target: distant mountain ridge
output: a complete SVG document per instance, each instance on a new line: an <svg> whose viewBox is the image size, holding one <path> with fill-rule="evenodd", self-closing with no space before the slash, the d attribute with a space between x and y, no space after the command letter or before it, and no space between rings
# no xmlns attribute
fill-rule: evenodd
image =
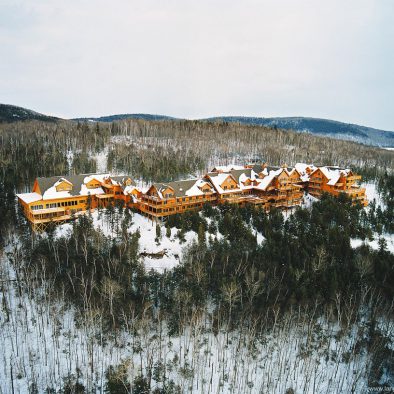
<svg viewBox="0 0 394 394"><path fill-rule="evenodd" d="M51 121L56 121L61 119L52 116L48 116L22 107L6 104L0 104L0 122L10 122L30 120Z"/></svg>
<svg viewBox="0 0 394 394"><path fill-rule="evenodd" d="M337 121L325 119L305 117L275 117L267 118L251 117L225 116L223 117L215 117L204 119L206 121L216 121L233 122L250 125L257 125L271 127L277 127L278 129L293 130L297 132L305 132L339 139L350 140L370 145L374 145L386 147L394 147L394 132L376 129L369 127L345 123Z"/></svg>
<svg viewBox="0 0 394 394"><path fill-rule="evenodd" d="M349 140L369 145L385 147L394 147L394 132L377 129L353 124L349 124L337 121L325 119L306 117L271 117L267 118L261 117L228 116L219 116L197 120L203 121L216 122L233 122L248 125L253 125L270 127L298 132L304 132L339 139ZM56 121L61 119L36 112L28 109L12 105L0 104L0 122L9 122L29 120ZM99 117L82 117L69 120L76 121L109 122L127 119L138 119L158 121L183 120L183 119L163 115L135 113L137 114L118 114Z"/></svg>
<svg viewBox="0 0 394 394"><path fill-rule="evenodd" d="M153 120L157 121L158 120L178 120L178 118L170 117L171 116L148 114L118 114L114 115L111 115L99 117L85 118L87 117L79 118L75 118L70 120L81 121L88 121L105 122L109 122L127 119L134 119Z"/></svg>

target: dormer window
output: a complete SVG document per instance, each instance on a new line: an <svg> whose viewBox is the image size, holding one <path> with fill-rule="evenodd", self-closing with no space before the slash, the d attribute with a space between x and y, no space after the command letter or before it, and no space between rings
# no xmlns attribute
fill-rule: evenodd
<svg viewBox="0 0 394 394"><path fill-rule="evenodd" d="M71 191L72 189L72 184L68 181L64 179L62 179L55 185L56 189L57 192L66 191Z"/></svg>

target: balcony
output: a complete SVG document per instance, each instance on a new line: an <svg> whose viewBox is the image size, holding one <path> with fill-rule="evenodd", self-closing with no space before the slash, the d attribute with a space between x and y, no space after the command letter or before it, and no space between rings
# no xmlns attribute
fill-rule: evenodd
<svg viewBox="0 0 394 394"><path fill-rule="evenodd" d="M364 188L360 188L356 187L354 188L348 189L334 188L334 191L338 193L344 193L349 195L358 194L360 193L365 195L366 189Z"/></svg>
<svg viewBox="0 0 394 394"><path fill-rule="evenodd" d="M34 216L37 215L47 214L61 212L65 212L68 207L56 207L52 208L47 208L32 210L30 211Z"/></svg>
<svg viewBox="0 0 394 394"><path fill-rule="evenodd" d="M31 221L31 222L36 224L40 223L59 222L63 222L69 220L73 217L77 217L78 216L83 215L87 212L85 210L77 211L73 210L69 210L62 212L61 211L55 212L52 209L52 212L48 212L44 213L43 211L47 211L50 209L45 209L40 211L42 212L40 213L27 218Z"/></svg>
<svg viewBox="0 0 394 394"><path fill-rule="evenodd" d="M360 180L362 179L361 175L352 175L354 176L350 176L346 177L346 180L349 181L353 181Z"/></svg>
<svg viewBox="0 0 394 394"><path fill-rule="evenodd" d="M114 198L115 194L111 193L106 193L104 194L100 194L94 195L100 200Z"/></svg>

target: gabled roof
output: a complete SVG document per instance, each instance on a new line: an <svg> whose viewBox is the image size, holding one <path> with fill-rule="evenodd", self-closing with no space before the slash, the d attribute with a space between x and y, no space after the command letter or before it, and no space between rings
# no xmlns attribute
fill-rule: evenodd
<svg viewBox="0 0 394 394"><path fill-rule="evenodd" d="M298 172L300 175L301 180L305 182L309 181L310 174L314 172L316 168L313 164L300 163L296 163L295 167ZM308 172L309 170L309 174Z"/></svg>
<svg viewBox="0 0 394 394"><path fill-rule="evenodd" d="M67 184L72 185L72 182L66 179L66 178L62 178L58 180L55 185L57 186L62 183L64 182L65 183L69 183Z"/></svg>
<svg viewBox="0 0 394 394"><path fill-rule="evenodd" d="M94 179L101 183L103 183L108 178L114 181L114 184L119 184L123 187L121 180L130 178L126 176L112 177L108 174L80 174L78 175L61 176L43 177L39 177L36 179L41 193L44 200L51 199L72 197L73 196L101 194L105 193L101 186L93 189L88 189L85 185ZM71 191L56 191L56 186L64 181L72 185Z"/></svg>
<svg viewBox="0 0 394 394"><path fill-rule="evenodd" d="M38 193L34 192L30 193L25 193L17 194L16 196L21 200L27 204L32 203L37 201L42 200L42 196Z"/></svg>
<svg viewBox="0 0 394 394"><path fill-rule="evenodd" d="M117 184L121 186L126 186L125 182L129 179L131 180L131 185L135 186L136 185L132 178L128 176L110 176L110 178L113 182L113 184Z"/></svg>
<svg viewBox="0 0 394 394"><path fill-rule="evenodd" d="M42 177L38 177L37 182L41 193L43 196L50 189L58 182L63 179L67 180L67 181L73 185L72 189L67 192L56 192L59 193L68 193L68 196L72 196L79 195L80 187L84 182L85 175L73 175L69 176L62 176Z"/></svg>
<svg viewBox="0 0 394 394"><path fill-rule="evenodd" d="M240 170L245 169L245 166L233 164L229 164L231 165L219 166L217 166L213 168L211 172L229 172L233 170Z"/></svg>
<svg viewBox="0 0 394 394"><path fill-rule="evenodd" d="M174 192L175 197L179 198L180 197L195 196L205 194L199 189L205 185L203 184L208 184L212 193L214 190L212 184L208 181L201 179L193 179L187 180L176 181L165 183L155 183L151 186L154 186L158 192L160 198L163 198L162 191L170 187Z"/></svg>
<svg viewBox="0 0 394 394"><path fill-rule="evenodd" d="M128 185L124 187L123 192L124 195L128 195L132 193L134 192L132 191L137 191L139 194L141 191L141 190L133 184L132 185Z"/></svg>
<svg viewBox="0 0 394 394"><path fill-rule="evenodd" d="M238 182L231 173L209 173L205 176L207 176L214 187L218 193L222 194L229 193L241 190ZM228 177L230 177L237 183L238 187L234 189L230 189L224 190L221 186L223 183Z"/></svg>
<svg viewBox="0 0 394 394"><path fill-rule="evenodd" d="M251 189L254 187L253 182L257 180L258 178L258 174L256 174L254 170L250 168L246 169L240 170L235 170L231 171L231 175L232 175L239 185L240 189ZM249 186L244 184L249 178L252 182Z"/></svg>
<svg viewBox="0 0 394 394"><path fill-rule="evenodd" d="M279 167L276 167L276 169L271 169L268 173L264 178L259 180L259 184L256 186L255 187L256 189L265 191L270 184L272 183L275 178L281 174L284 169Z"/></svg>
<svg viewBox="0 0 394 394"><path fill-rule="evenodd" d="M323 166L321 167L317 167L311 174L311 175L320 170L327 179L327 185L334 186L339 180L341 176L346 176L350 173L350 169L343 169L338 167L330 166Z"/></svg>

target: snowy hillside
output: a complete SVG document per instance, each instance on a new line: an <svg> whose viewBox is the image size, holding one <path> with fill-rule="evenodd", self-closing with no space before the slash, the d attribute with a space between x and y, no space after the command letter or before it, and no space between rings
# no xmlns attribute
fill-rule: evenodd
<svg viewBox="0 0 394 394"><path fill-rule="evenodd" d="M283 393L288 389L304 393L315 393L364 392L368 384L368 371L372 367L364 349L354 350L367 331L362 318L341 327L323 318L317 321L307 319L301 311L291 313L283 320L278 321L270 333L259 333L237 330L229 333L221 330L216 336L208 331L210 316L196 318L192 327L183 331L180 336L170 336L164 325L150 325L136 332L125 330L114 338L108 337L101 329L99 316L87 316L76 319L75 312L60 301L55 303L45 297L44 284L32 286L17 277L11 265L3 257L2 268L3 291L0 296L3 312L0 316L0 342L2 365L0 369L0 393L44 392L47 388L57 391L72 383L79 382L91 393L101 393L105 385L107 367L121 364L125 366L126 374L131 381L150 365L154 365L156 372L152 380L152 387L160 387L164 367L167 372L167 380L175 382L181 393L194 392L213 393ZM380 325L384 335L393 335L393 323L382 321ZM18 291L19 284L24 291ZM361 317L366 311L359 311Z"/></svg>

